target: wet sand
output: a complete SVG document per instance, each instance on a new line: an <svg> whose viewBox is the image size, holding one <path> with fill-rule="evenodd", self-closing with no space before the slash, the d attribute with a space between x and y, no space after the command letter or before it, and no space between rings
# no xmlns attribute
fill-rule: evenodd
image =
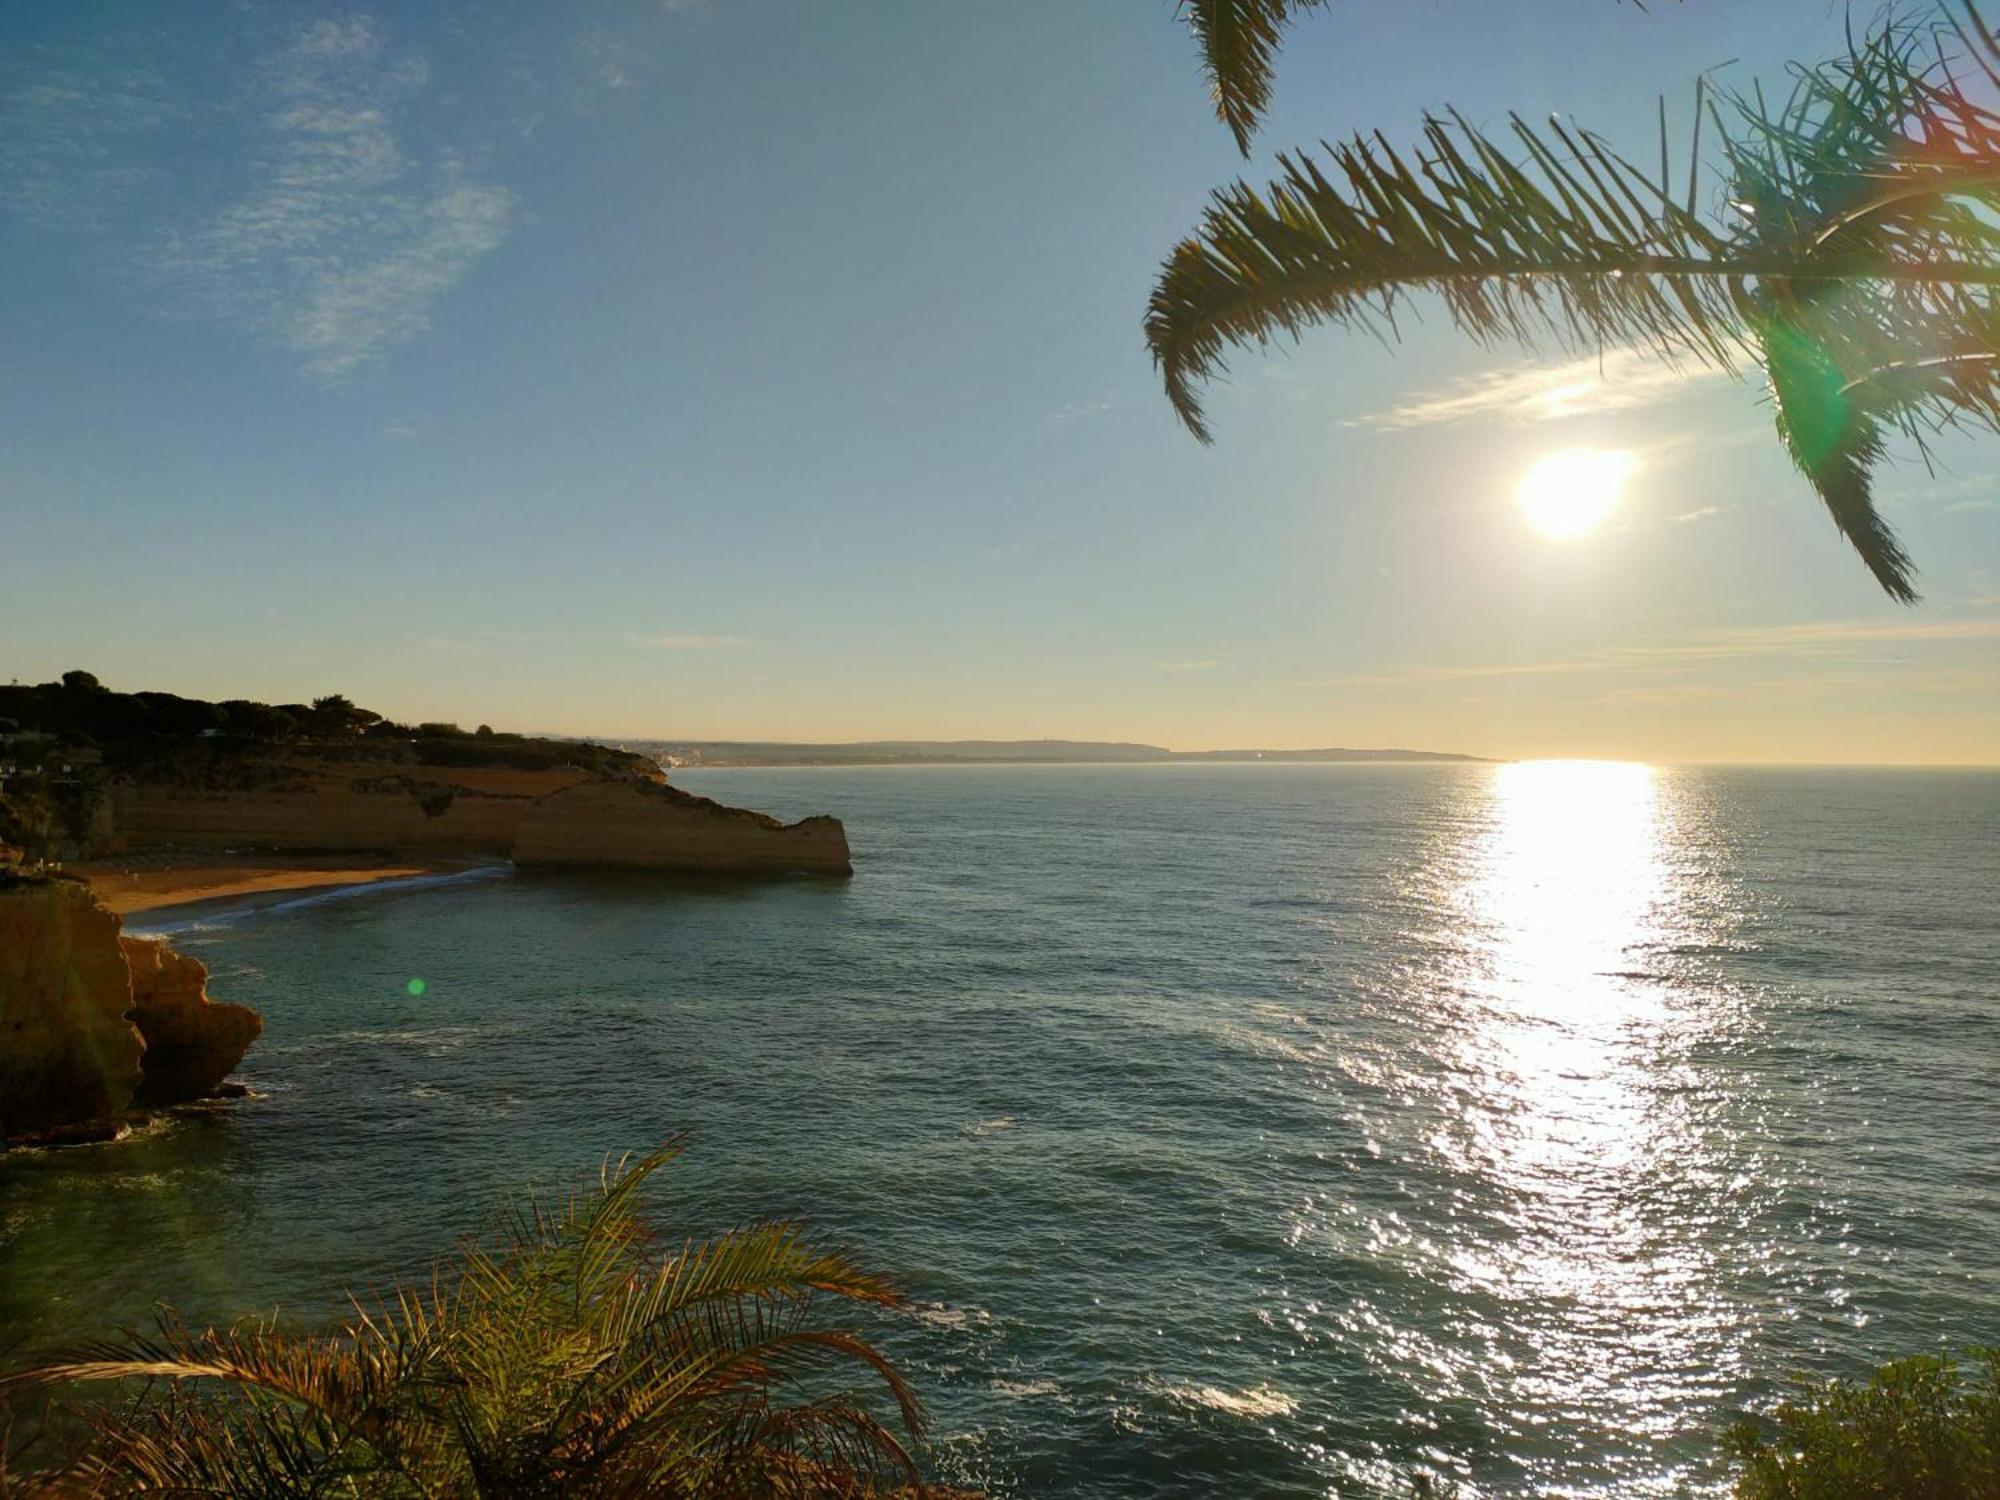
<svg viewBox="0 0 2000 1500"><path fill-rule="evenodd" d="M327 887L344 886L457 871L484 861L401 859L374 851L355 854L202 853L190 852L76 862L67 866L67 872L85 877L102 903L116 914L127 915L192 903Z"/></svg>

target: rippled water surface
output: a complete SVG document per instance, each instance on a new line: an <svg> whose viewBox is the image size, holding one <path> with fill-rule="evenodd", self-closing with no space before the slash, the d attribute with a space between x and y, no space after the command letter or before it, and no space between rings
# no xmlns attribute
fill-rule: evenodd
<svg viewBox="0 0 2000 1500"><path fill-rule="evenodd" d="M0 1168L0 1327L37 1341L139 1319L157 1296L202 1315L327 1307L329 1292L419 1266L514 1186L568 1182L606 1153L694 1131L665 1207L692 1228L770 1212L803 1214L906 1279L918 1306L888 1334L929 1398L946 1472L1018 1496L1361 1495L1421 1467L1458 1477L1472 1495L1702 1493L1716 1429L1800 1368L1845 1372L1920 1347L2000 1338L2000 777L1986 773L1670 770L1592 763L1501 766L926 769L685 773L687 787L789 816L829 810L847 819L858 869L853 881L708 886L642 878L516 876L326 900L185 928L219 995L262 1007L269 1029L245 1070L262 1097L118 1146L16 1158Z"/></svg>

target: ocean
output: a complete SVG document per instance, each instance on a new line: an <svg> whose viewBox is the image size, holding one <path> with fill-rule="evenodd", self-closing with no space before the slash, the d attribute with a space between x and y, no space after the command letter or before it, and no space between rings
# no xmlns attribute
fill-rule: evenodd
<svg viewBox="0 0 2000 1500"><path fill-rule="evenodd" d="M403 889L301 897L255 913L157 914L212 970L211 993L262 1008L268 1032L244 1065L257 1096L112 1146L14 1157L0 1167L0 1343L35 1345L144 1320L158 1298L200 1317L337 1310L337 1293L421 1268L515 1190L575 1184L611 1154L690 1134L658 1200L675 1228L796 1214L903 1282L912 1304L881 1332L928 1402L939 1475L1017 1497L1313 1496L1387 1493L1420 1469L1457 1480L1467 1496L1712 1494L1716 1433L1738 1413L1770 1407L1793 1372L1857 1374L1889 1356L2000 1337L2000 773L1527 764L700 770L675 776L689 790L781 814L844 817L855 856L853 880L754 884L506 873Z"/></svg>

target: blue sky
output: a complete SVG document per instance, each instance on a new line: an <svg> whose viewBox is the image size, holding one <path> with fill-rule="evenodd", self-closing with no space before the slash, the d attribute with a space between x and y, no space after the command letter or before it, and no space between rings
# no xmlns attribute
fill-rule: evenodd
<svg viewBox="0 0 2000 1500"><path fill-rule="evenodd" d="M1256 158L1245 165L1209 112L1194 52L1168 0L836 4L815 0L586 0L577 4L77 4L0 11L0 316L13 357L0 365L0 673L35 681L83 665L116 686L283 699L339 690L390 714L560 731L729 737L1062 736L1145 739L1178 746L1366 744L1676 759L2000 761L2000 442L1945 444L1938 475L1909 462L1881 480L1927 597L1915 611L1884 600L1783 459L1756 389L1612 354L1603 368L1468 346L1434 313L1395 351L1330 331L1236 366L1210 405L1217 442L1204 450L1172 422L1139 336L1151 273L1215 186L1289 148L1367 126L1407 141L1426 107L1455 104L1482 124L1558 110L1651 153L1661 91L1681 118L1700 69L1742 84L1838 49L1844 17L1821 0L1635 7L1600 0L1339 5L1294 33ZM1556 545L1524 525L1512 488L1538 455L1573 445L1632 449L1640 466L1610 526Z"/></svg>

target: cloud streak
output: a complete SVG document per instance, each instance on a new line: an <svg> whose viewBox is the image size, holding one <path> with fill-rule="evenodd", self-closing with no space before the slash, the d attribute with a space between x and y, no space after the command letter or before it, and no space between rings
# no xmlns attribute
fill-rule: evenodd
<svg viewBox="0 0 2000 1500"><path fill-rule="evenodd" d="M1420 686L1482 680L1586 674L1669 672L1735 661L1775 660L1818 665L1879 665L1904 658L1882 653L1902 648L1929 650L2000 639L2000 617L1940 620L1846 620L1724 628L1700 632L1688 640L1664 644L1607 647L1566 658L1538 662L1421 666L1390 672L1297 680L1296 686L1322 688L1374 688Z"/></svg>
<svg viewBox="0 0 2000 1500"><path fill-rule="evenodd" d="M1536 423L1657 405L1681 397L1724 373L1702 365L1673 366L1645 351L1622 348L1557 365L1532 365L1463 378L1440 391L1421 393L1402 403L1356 418L1349 424L1394 432L1479 418Z"/></svg>
<svg viewBox="0 0 2000 1500"><path fill-rule="evenodd" d="M355 11L301 25L243 69L239 88L219 102L202 102L157 70L124 66L108 52L63 60L64 66L0 76L0 207L41 228L101 239L113 275L140 288L165 311L231 323L291 351L313 375L335 381L427 328L437 302L506 237L515 215L514 194L471 169L457 150L414 150L409 116L431 80L424 55L395 45L373 15Z"/></svg>
<svg viewBox="0 0 2000 1500"><path fill-rule="evenodd" d="M162 173L149 158L150 146L173 115L164 80L151 69L118 67L102 59L87 68L51 71L35 77L13 76L0 90L0 205L25 221L50 230L89 231L103 227L129 198L157 183Z"/></svg>
<svg viewBox="0 0 2000 1500"><path fill-rule="evenodd" d="M397 113L428 84L429 66L417 53L394 50L372 16L354 14L315 21L263 62L253 88L262 140L245 190L193 229L172 234L160 263L200 308L249 325L300 356L306 370L336 380L428 327L435 302L505 238L515 204L511 192L474 179L456 154L445 150L428 162L413 158L402 142Z"/></svg>
<svg viewBox="0 0 2000 1500"><path fill-rule="evenodd" d="M1223 652L1197 658L1156 662L1155 670L1168 673L1181 673L1211 670L1224 665L1233 659L1233 653Z"/></svg>
<svg viewBox="0 0 2000 1500"><path fill-rule="evenodd" d="M626 644L639 649L661 651L694 651L736 649L750 644L747 638L727 635L695 634L652 634L632 633L625 637Z"/></svg>

